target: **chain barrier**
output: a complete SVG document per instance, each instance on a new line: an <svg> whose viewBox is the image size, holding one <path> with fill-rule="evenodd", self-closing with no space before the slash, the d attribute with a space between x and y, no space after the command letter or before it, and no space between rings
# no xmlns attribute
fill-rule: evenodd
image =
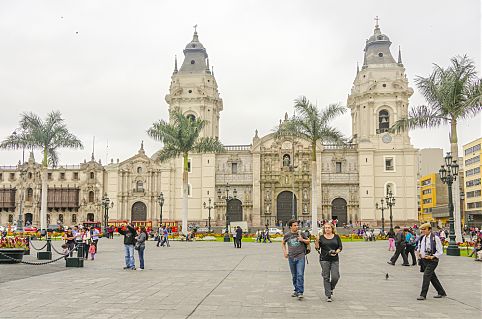
<svg viewBox="0 0 482 319"><path fill-rule="evenodd" d="M0 255L1 255L15 262L30 265L44 265L56 262L62 259L63 259L79 246L79 244L78 244L72 248L73 249L69 251L64 254L64 253L61 254L63 255L56 259L44 262L29 262L14 258L7 255L1 252L0 251Z"/></svg>
<svg viewBox="0 0 482 319"><path fill-rule="evenodd" d="M36 250L41 251L39 250L43 250L47 245L47 241L45 244L42 248L39 249L34 246L32 241L29 237L29 245Z"/></svg>

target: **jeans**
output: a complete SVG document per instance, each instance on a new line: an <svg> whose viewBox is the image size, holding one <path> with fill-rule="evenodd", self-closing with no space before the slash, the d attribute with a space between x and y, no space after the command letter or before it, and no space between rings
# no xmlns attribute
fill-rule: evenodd
<svg viewBox="0 0 482 319"><path fill-rule="evenodd" d="M292 275L292 280L294 288L295 293L303 294L304 290L304 277L305 261L305 257L304 255L301 257L296 259L290 258L288 259L291 273Z"/></svg>
<svg viewBox="0 0 482 319"><path fill-rule="evenodd" d="M423 276L422 289L420 295L421 296L426 297L429 287L429 286L431 282L439 295L446 295L446 293L437 277L435 273L435 270L438 265L438 260L430 260L422 259L422 263L424 264L425 268Z"/></svg>
<svg viewBox="0 0 482 319"><path fill-rule="evenodd" d="M140 268L143 269L144 269L144 254L145 246L141 246L138 251L138 253L140 264Z"/></svg>
<svg viewBox="0 0 482 319"><path fill-rule="evenodd" d="M320 263L322 270L322 274L325 293L326 298L327 297L331 297L333 291L340 277L339 270L339 261L321 261L320 259Z"/></svg>
<svg viewBox="0 0 482 319"><path fill-rule="evenodd" d="M134 268L135 267L134 256L134 245L126 245L126 244L124 245L125 249L125 259L126 267L130 268Z"/></svg>

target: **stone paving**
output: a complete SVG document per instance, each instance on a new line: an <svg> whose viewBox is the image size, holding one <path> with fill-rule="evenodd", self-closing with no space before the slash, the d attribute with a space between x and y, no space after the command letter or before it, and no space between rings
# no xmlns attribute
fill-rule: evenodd
<svg viewBox="0 0 482 319"><path fill-rule="evenodd" d="M334 295L334 302L328 303L324 300L317 252L310 253L305 275L305 300L299 301L290 296L292 289L288 264L282 256L280 243L267 244L243 243L243 249L234 249L232 243L208 242L172 242L170 248L156 248L154 242L148 242L146 250L146 271L123 271L123 248L121 238L112 240L102 239L99 244L100 251L95 261L87 261L84 268L64 268L61 263L44 266L12 265L0 265L0 318L93 318L241 318L318 318L322 317L351 318L481 318L482 308L482 264L465 257L443 257L437 273L449 296L443 299L432 299L435 292L431 286L426 302L416 301L421 285L421 274L418 267L402 267L400 259L396 267L385 264L391 253L386 250L386 242L362 242L344 243L345 248L341 256L341 278ZM32 260L33 256L26 256L27 260ZM388 271L389 279L384 278Z"/></svg>

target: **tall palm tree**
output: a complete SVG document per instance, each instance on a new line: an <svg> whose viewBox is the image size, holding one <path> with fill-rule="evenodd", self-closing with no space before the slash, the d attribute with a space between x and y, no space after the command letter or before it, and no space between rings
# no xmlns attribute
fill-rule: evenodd
<svg viewBox="0 0 482 319"><path fill-rule="evenodd" d="M170 122L160 120L154 123L152 127L147 130L147 134L154 139L163 143L164 147L158 154L158 159L162 162L182 156L183 160L183 190L182 213L182 231L187 236L188 204L188 157L189 153L200 153L221 152L225 149L217 138L209 137L200 137L200 134L207 123L205 120L184 115L180 109L177 108L170 111Z"/></svg>
<svg viewBox="0 0 482 319"><path fill-rule="evenodd" d="M476 116L482 109L482 90L481 81L477 74L477 71L473 61L464 55L451 58L451 65L446 68L441 67L435 63L433 73L427 77L418 76L415 80L416 84L420 91L427 101L427 105L421 105L414 107L409 111L408 116L395 122L391 129L393 131L398 131L417 128L431 128L438 127L442 125L450 125L449 139L450 143L451 153L454 159L458 160L458 145L457 126L460 121ZM460 202L455 199L455 216L456 223L455 227L458 240L461 240L460 207ZM459 185L459 179L454 184L454 198L458 199L460 190Z"/></svg>
<svg viewBox="0 0 482 319"><path fill-rule="evenodd" d="M324 142L344 144L345 139L340 131L329 125L332 120L346 111L345 107L338 104L330 104L327 108L320 110L308 100L304 95L294 101L295 114L291 119L281 123L274 135L278 137L287 136L287 135L308 140L311 144L311 172L312 188L311 201L312 221L313 233L317 234L317 203L318 203L316 183L318 174L316 161L317 145L318 142L324 143Z"/></svg>
<svg viewBox="0 0 482 319"><path fill-rule="evenodd" d="M68 130L60 112L54 111L48 114L44 121L37 115L31 112L21 114L19 125L20 134L13 133L0 143L0 149L18 149L24 147L31 149L40 149L43 153L41 181L42 185L41 210L40 215L41 229L46 229L47 195L47 169L49 164L54 167L57 166L59 158L58 153L58 148L64 148L79 149L83 148L82 142Z"/></svg>

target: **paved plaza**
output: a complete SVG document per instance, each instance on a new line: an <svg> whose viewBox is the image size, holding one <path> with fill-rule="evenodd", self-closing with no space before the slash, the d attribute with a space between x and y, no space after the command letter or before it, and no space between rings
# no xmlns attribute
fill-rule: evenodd
<svg viewBox="0 0 482 319"><path fill-rule="evenodd" d="M0 318L107 318L319 318L323 317L352 318L481 318L482 306L482 264L465 257L443 257L437 272L449 296L442 300L432 299L435 292L431 286L426 302L416 301L421 285L421 274L418 267L401 267L401 259L395 267L385 264L391 254L386 249L386 242L346 242L341 258L341 279L335 291L332 304L324 301L317 252L310 254L305 276L305 300L299 301L290 296L292 289L287 261L282 256L280 243L267 244L243 243L243 249L234 249L232 243L208 242L172 242L170 248L156 248L154 242L148 242L146 250L146 271L128 271L121 269L124 265L122 239L117 238L113 240L102 239L99 244L99 253L95 262L87 261L84 268L65 268L62 261L55 264L43 266L15 265L0 264ZM26 256L26 260L35 260L30 256ZM60 246L60 242L54 242L54 246ZM385 278L388 271L389 279Z"/></svg>

